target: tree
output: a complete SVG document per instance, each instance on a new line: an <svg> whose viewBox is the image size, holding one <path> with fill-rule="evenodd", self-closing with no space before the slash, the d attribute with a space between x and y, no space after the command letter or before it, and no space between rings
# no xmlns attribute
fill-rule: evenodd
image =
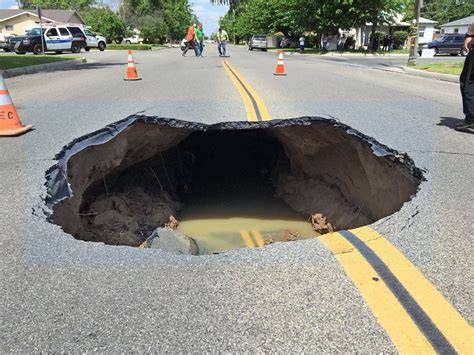
<svg viewBox="0 0 474 355"><path fill-rule="evenodd" d="M182 38L186 33L188 27L193 21L193 15L189 4L187 0L123 0L122 4L119 11L127 24L132 28L139 28L143 37L147 42L162 42L167 38L174 40Z"/></svg>
<svg viewBox="0 0 474 355"><path fill-rule="evenodd" d="M188 26L192 23L197 22L194 18L188 1L186 0L168 0L163 2L162 12L164 21L166 25L166 32L168 36L171 40L175 40L183 38L186 34Z"/></svg>
<svg viewBox="0 0 474 355"><path fill-rule="evenodd" d="M236 18L235 22L236 36L240 38L247 38L254 34L272 34L278 32L282 32L287 37L297 36L309 28L308 15L307 11L310 6L306 0L249 0L240 4L235 13ZM233 18L228 14L221 19L220 24L230 32Z"/></svg>
<svg viewBox="0 0 474 355"><path fill-rule="evenodd" d="M211 0L209 1L213 4L228 5L230 10L231 11L232 11L238 8L239 5L247 1L248 0Z"/></svg>
<svg viewBox="0 0 474 355"><path fill-rule="evenodd" d="M19 7L22 9L31 9L36 8L37 5L40 5L42 9L57 9L76 10L81 11L89 8L93 6L96 2L95 0L18 0Z"/></svg>
<svg viewBox="0 0 474 355"><path fill-rule="evenodd" d="M114 12L109 8L94 8L85 12L83 16L87 24L91 27L93 31L98 32L106 38L109 43L115 40L121 42L126 33L126 26L124 21Z"/></svg>
<svg viewBox="0 0 474 355"><path fill-rule="evenodd" d="M440 25L459 19L470 16L474 13L474 0L424 0L422 9L421 10L421 16L438 22L439 26Z"/></svg>
<svg viewBox="0 0 474 355"><path fill-rule="evenodd" d="M163 17L160 13L156 13L152 15L147 15L140 17L139 27L141 35L146 43L163 43L166 36L166 24Z"/></svg>
<svg viewBox="0 0 474 355"><path fill-rule="evenodd" d="M369 22L373 22L373 34L380 23L389 22L395 13L403 10L409 0L287 0L210 0L214 3L225 3L234 7L236 19L236 34L240 37L247 37L252 34L259 33L267 34L281 32L286 36L295 37L306 31L319 33L336 34L339 28L347 29ZM232 18L228 16L230 12L221 19L221 24L229 25Z"/></svg>

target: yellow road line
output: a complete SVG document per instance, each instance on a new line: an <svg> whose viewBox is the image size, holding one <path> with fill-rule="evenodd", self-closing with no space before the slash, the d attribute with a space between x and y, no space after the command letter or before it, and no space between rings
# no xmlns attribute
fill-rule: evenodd
<svg viewBox="0 0 474 355"><path fill-rule="evenodd" d="M247 117L249 121L253 122L262 121L266 121L270 120L270 116L265 104L262 98L256 92L239 72L226 60L221 60L224 68L241 95L243 101L247 112Z"/></svg>
<svg viewBox="0 0 474 355"><path fill-rule="evenodd" d="M474 331L467 322L451 305L411 262L386 239L369 227L363 227L352 230L352 233L361 239L367 246L375 252L380 259L384 262L426 313L432 321L444 335L456 351L460 354L470 354L474 353Z"/></svg>
<svg viewBox="0 0 474 355"><path fill-rule="evenodd" d="M338 233L334 233L324 235L318 238L330 250L331 250L363 297L379 322L385 329L399 351L399 352L404 353L435 354L435 351L429 342L390 290L382 279L360 252L356 250L354 246Z"/></svg>
<svg viewBox="0 0 474 355"><path fill-rule="evenodd" d="M259 232L255 230L253 230L252 233L258 247L263 247L265 243L264 244L264 240Z"/></svg>
<svg viewBox="0 0 474 355"><path fill-rule="evenodd" d="M247 248L254 248L255 246L248 232L244 230L241 230L240 233L242 237Z"/></svg>

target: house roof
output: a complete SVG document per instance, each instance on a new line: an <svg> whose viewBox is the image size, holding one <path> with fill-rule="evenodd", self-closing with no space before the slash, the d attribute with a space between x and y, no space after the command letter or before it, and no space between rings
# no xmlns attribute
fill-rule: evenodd
<svg viewBox="0 0 474 355"><path fill-rule="evenodd" d="M435 21L421 17L419 19L419 23L426 24L436 24L439 22Z"/></svg>
<svg viewBox="0 0 474 355"><path fill-rule="evenodd" d="M471 16L447 23L440 26L441 27L463 26L469 26L474 23L474 15L471 15Z"/></svg>
<svg viewBox="0 0 474 355"><path fill-rule="evenodd" d="M62 23L67 23L73 16L75 14L84 22L83 20L77 11L71 10L58 10L54 9L50 10L46 9L42 11L42 17L55 22ZM24 13L28 13L32 15L37 16L37 10L19 9L0 9L0 22L1 22L7 19L13 18L20 15Z"/></svg>

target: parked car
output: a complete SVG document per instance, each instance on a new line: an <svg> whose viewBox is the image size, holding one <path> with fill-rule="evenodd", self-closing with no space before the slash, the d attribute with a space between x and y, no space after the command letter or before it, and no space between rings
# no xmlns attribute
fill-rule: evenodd
<svg viewBox="0 0 474 355"><path fill-rule="evenodd" d="M85 50L88 51L92 48L97 48L101 51L104 51L106 47L106 38L98 35L86 28L84 28L80 26L68 26L68 30L74 35L85 35L86 37L86 43Z"/></svg>
<svg viewBox="0 0 474 355"><path fill-rule="evenodd" d="M139 34L133 34L132 36L125 38L122 41L122 43L127 44L142 44L144 40L144 39L139 36Z"/></svg>
<svg viewBox="0 0 474 355"><path fill-rule="evenodd" d="M86 47L86 36L83 34L73 34L68 30L67 26L55 26L51 27L44 27L42 34L40 28L38 27L31 29L26 36L15 36L10 38L9 42L10 50L18 54L24 54L30 52L41 55L43 43L41 38L43 34L45 48L44 49L45 52L52 52L61 53L64 51L70 51L74 53L80 53L82 48Z"/></svg>
<svg viewBox="0 0 474 355"><path fill-rule="evenodd" d="M0 48L4 50L6 52L10 52L9 44L9 40L10 36L7 36L1 33L0 34Z"/></svg>
<svg viewBox="0 0 474 355"><path fill-rule="evenodd" d="M435 54L449 54L454 56L460 54L463 56L467 56L467 52L463 49L463 45L465 37L464 35L456 34L446 34L441 37L422 46L420 46L418 51L421 56L423 49L434 49Z"/></svg>
<svg viewBox="0 0 474 355"><path fill-rule="evenodd" d="M267 44L267 40L266 36L262 35L255 35L253 36L252 36L249 42L249 50L257 49L261 49L263 51L267 51L268 46Z"/></svg>

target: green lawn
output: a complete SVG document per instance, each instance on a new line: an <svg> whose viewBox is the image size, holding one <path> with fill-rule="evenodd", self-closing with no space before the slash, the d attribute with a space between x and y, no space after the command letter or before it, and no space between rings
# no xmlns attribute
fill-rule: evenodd
<svg viewBox="0 0 474 355"><path fill-rule="evenodd" d="M34 55L28 54L24 55L10 54L2 54L0 57L0 70L24 67L29 66L41 64L58 62L77 59L79 57L65 57L54 55Z"/></svg>
<svg viewBox="0 0 474 355"><path fill-rule="evenodd" d="M432 72L441 73L445 74L460 75L463 67L464 63L463 61L448 61L444 62L438 62L430 64L419 64L410 67L417 69L424 70Z"/></svg>

